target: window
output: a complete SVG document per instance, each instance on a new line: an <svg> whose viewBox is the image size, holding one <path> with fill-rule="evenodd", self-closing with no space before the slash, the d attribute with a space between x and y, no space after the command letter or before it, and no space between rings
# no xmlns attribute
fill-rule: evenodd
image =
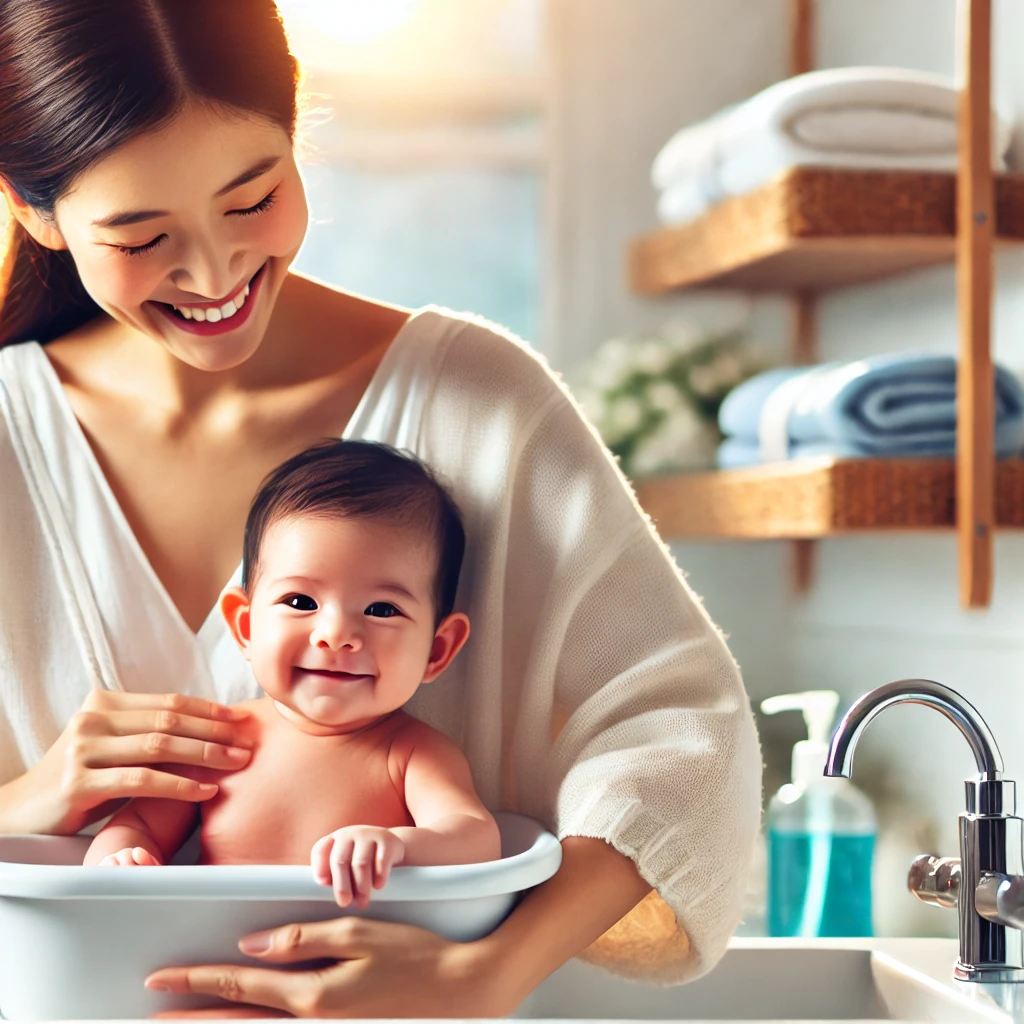
<svg viewBox="0 0 1024 1024"><path fill-rule="evenodd" d="M294 51L306 69L310 126L303 133L314 149L301 159L312 213L309 232L295 267L347 290L414 307L431 302L484 315L533 340L538 331L543 150L540 0L278 0Z"/></svg>

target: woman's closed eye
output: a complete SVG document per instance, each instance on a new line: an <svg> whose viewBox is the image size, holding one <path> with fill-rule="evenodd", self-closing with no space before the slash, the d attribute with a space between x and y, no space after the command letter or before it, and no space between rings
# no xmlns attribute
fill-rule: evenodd
<svg viewBox="0 0 1024 1024"><path fill-rule="evenodd" d="M384 617L386 618L401 615L400 609L388 602L377 601L373 603L366 608L364 614L374 617Z"/></svg>
<svg viewBox="0 0 1024 1024"><path fill-rule="evenodd" d="M273 205L277 197L277 187L252 207L237 210L227 211L233 215L247 217L263 213ZM114 245L115 249L129 256L140 256L155 249L169 236L162 234L151 241L139 246L132 246Z"/></svg>

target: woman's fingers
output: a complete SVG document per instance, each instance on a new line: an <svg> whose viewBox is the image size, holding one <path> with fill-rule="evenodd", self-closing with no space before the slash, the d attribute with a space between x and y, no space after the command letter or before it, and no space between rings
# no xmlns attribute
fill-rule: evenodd
<svg viewBox="0 0 1024 1024"><path fill-rule="evenodd" d="M82 711L96 711L108 714L115 711L146 709L164 710L186 715L225 722L241 722L252 716L248 709L235 705L225 705L192 696L177 693L153 694L93 689L82 704Z"/></svg>
<svg viewBox="0 0 1024 1024"><path fill-rule="evenodd" d="M221 1007L189 1011L179 1010L162 1012L151 1015L149 1019L169 1019L178 1020L201 1019L250 1019L291 1018L295 1015L287 1011L249 1005L233 1004L226 1004Z"/></svg>
<svg viewBox="0 0 1024 1024"><path fill-rule="evenodd" d="M143 709L117 709L105 711L83 709L76 713L69 724L70 733L77 739L91 739L109 736L127 736L152 733L165 734L227 746L233 745L250 747L254 744L249 729L240 721L216 720L168 708L151 707Z"/></svg>
<svg viewBox="0 0 1024 1024"><path fill-rule="evenodd" d="M124 767L96 769L87 774L82 784L81 795L89 797L123 796L132 797L152 797L195 802L208 800L216 794L219 788L215 783L203 783L166 772L144 767L129 766Z"/></svg>
<svg viewBox="0 0 1024 1024"><path fill-rule="evenodd" d="M309 1001L310 984L309 973L292 973L257 967L244 967L232 965L209 965L180 968L169 968L150 975L145 982L147 988L169 991L178 994L202 994L216 996L233 1003L253 1004L293 1013ZM172 1017L189 1016L175 1012ZM206 1010L208 1016L214 1011Z"/></svg>
<svg viewBox="0 0 1024 1024"><path fill-rule="evenodd" d="M216 743L184 738L158 731L112 736L95 736L78 753L77 762L82 768L97 769L129 765L162 764L180 764L222 770L238 769L248 763L252 755L251 749L240 746L226 746Z"/></svg>

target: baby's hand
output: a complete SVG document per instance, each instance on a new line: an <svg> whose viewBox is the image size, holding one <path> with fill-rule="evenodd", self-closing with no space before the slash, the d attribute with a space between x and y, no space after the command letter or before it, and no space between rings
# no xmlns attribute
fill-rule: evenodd
<svg viewBox="0 0 1024 1024"><path fill-rule="evenodd" d="M132 848L126 848L106 856L96 866L160 866L161 862L154 857L150 852L140 846Z"/></svg>
<svg viewBox="0 0 1024 1024"><path fill-rule="evenodd" d="M372 888L381 888L386 884L392 867L402 862L405 855L404 843L388 829L374 826L348 826L335 831L317 841L311 850L311 862L315 880L322 885L333 885L336 902L342 908L353 902L358 909L366 908L370 900Z"/></svg>

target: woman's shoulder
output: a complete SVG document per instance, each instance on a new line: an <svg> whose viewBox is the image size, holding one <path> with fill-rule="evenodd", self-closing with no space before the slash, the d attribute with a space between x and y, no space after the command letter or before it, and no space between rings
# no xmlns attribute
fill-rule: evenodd
<svg viewBox="0 0 1024 1024"><path fill-rule="evenodd" d="M539 400L547 400L556 396L568 400L568 392L558 373L552 369L544 355L509 329L474 313L456 311L436 304L416 310L404 330L408 347L433 363L436 387L442 391L458 392L469 398L475 395L490 403L504 399L522 406L532 406ZM420 348L420 342L428 336L440 343L436 349Z"/></svg>

